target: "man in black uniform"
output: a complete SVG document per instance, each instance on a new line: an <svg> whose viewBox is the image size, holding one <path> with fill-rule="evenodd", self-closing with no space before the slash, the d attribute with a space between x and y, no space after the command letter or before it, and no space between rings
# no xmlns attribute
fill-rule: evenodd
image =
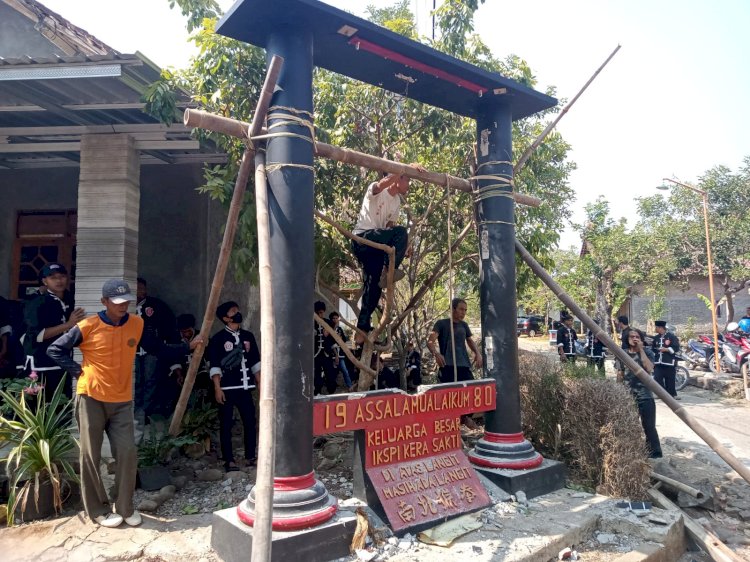
<svg viewBox="0 0 750 562"><path fill-rule="evenodd" d="M657 334L653 337L652 348L654 355L654 369L653 374L655 381L659 383L672 397L677 398L675 386L676 366L676 359L675 355L679 352L680 346L677 336L666 330L666 321L660 320L656 320L655 325Z"/></svg>
<svg viewBox="0 0 750 562"><path fill-rule="evenodd" d="M153 414L157 413L169 415L170 382L166 376L168 365L160 364L158 358L155 354L147 352L143 347L139 345L135 363L135 393L134 402L136 418L143 423ZM177 333L174 316L171 310L162 300L148 295L146 279L137 278L137 299L136 314L144 319L144 332L148 332L164 343L171 344L181 343Z"/></svg>
<svg viewBox="0 0 750 562"><path fill-rule="evenodd" d="M324 383L329 394L334 394L337 388L336 377L337 374L333 365L333 355L332 344L335 343L325 330L318 322L314 322L314 394L317 395L321 393ZM314 313L321 318L323 322L327 322L325 316L326 304L322 301L316 301L314 305Z"/></svg>
<svg viewBox="0 0 750 562"><path fill-rule="evenodd" d="M225 325L224 329L216 333L209 342L208 351L211 378L213 382L216 401L219 405L220 435L221 448L226 471L237 468L233 455L231 438L234 407L238 409L242 421L245 447L244 454L247 463L252 466L256 461L256 422L252 391L260 380L261 374L260 353L255 339L252 333L241 328L243 318L237 303L229 301L217 306L216 315Z"/></svg>
<svg viewBox="0 0 750 562"><path fill-rule="evenodd" d="M591 367L596 367L601 374L603 375L605 371L604 358L604 346L594 334L591 330L588 330L586 340L586 349L587 365Z"/></svg>
<svg viewBox="0 0 750 562"><path fill-rule="evenodd" d="M202 405L213 401L213 386L208 375L207 358L204 354L197 370L192 393L189 402L190 406ZM192 350L180 361L170 366L170 374L174 396L173 401L178 397L193 356ZM196 326L196 318L191 314L182 314L176 317L177 329L183 342L188 343L199 334Z"/></svg>
<svg viewBox="0 0 750 562"><path fill-rule="evenodd" d="M577 335L573 327L573 317L568 315L562 318L563 325L557 329L557 348L562 362L575 362L576 358L576 354L575 341L577 341Z"/></svg>
<svg viewBox="0 0 750 562"><path fill-rule="evenodd" d="M51 400L55 389L63 379L64 371L57 363L47 356L47 347L61 335L85 318L85 311L81 308L74 308L72 296L68 290L68 276L66 268L62 264L51 262L42 268L40 278L46 290L38 299L27 318L28 326L25 338L27 347L31 352L28 358L30 371L34 371L40 376L39 380L45 387L45 396L47 401ZM72 398L72 377L66 376L63 391L68 398Z"/></svg>

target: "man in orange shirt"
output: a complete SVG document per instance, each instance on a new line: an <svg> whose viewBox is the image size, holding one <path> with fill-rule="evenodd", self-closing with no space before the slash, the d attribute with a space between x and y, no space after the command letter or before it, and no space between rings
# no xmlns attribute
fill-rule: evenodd
<svg viewBox="0 0 750 562"><path fill-rule="evenodd" d="M188 344L166 345L144 329L144 323L140 317L128 314L129 303L135 299L125 281L112 278L103 284L101 301L106 309L81 321L50 345L47 352L70 376L78 376L75 412L80 434L81 494L87 516L104 527L118 527L123 521L132 526L139 525L143 519L133 506L133 495L136 483L137 451L134 437L133 384L132 375L135 356L139 343L151 352L184 355L201 341L200 336ZM115 480L116 484L114 513L101 479L100 471L101 449L105 430L109 439L116 464ZM80 365L72 360L69 351L79 346L84 359Z"/></svg>

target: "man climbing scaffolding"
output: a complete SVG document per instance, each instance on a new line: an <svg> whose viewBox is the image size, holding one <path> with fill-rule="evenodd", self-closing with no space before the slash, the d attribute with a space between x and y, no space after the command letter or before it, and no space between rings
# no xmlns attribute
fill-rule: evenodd
<svg viewBox="0 0 750 562"><path fill-rule="evenodd" d="M353 234L374 242L390 246L395 249L395 268L399 267L405 255L408 242L407 228L396 224L400 213L401 197L407 195L410 185L410 179L404 175L390 174L368 186ZM383 251L352 240L352 249L363 270L363 288L361 309L356 327L367 333L372 329L371 316L379 301L386 284L386 275L388 267L388 255ZM404 278L403 270L395 269L394 281ZM414 163L410 165L421 172L426 171L421 165ZM364 339L359 332L354 340L360 344Z"/></svg>

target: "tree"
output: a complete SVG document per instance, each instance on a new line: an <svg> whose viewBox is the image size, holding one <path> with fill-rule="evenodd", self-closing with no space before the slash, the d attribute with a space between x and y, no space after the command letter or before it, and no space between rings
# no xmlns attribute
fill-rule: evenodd
<svg viewBox="0 0 750 562"><path fill-rule="evenodd" d="M465 177L471 176L474 162L475 125L473 121L410 99L406 81L403 92L396 94L354 81L319 68L314 77L316 137L321 141L407 162L418 161L426 167ZM409 278L396 289L398 342L413 339L423 341L433 321L447 311L447 215L450 202L452 241L464 229L468 229L462 243L456 246L452 262L455 282L462 294L475 294L478 289L478 268L471 196L413 182L405 212L414 254L405 266ZM179 87L189 92L207 110L248 121L265 71L262 50L214 34L216 6L208 0L173 0L187 14L199 52L189 69L167 76L150 90L149 108L164 108L165 91ZM569 146L558 133L549 136L516 180L517 190L542 198L544 203L540 209L520 208L517 214L517 230L528 246L544 260L554 246L568 214L572 192L566 180L574 165L566 159ZM494 58L484 43L473 33L473 15L479 0L453 0L444 2L436 17L443 34L431 46L534 86L534 80L530 68L518 56L501 60ZM353 227L364 191L377 175L365 170L320 159L316 160L316 207L347 229ZM328 224L316 223L316 255L319 285L338 292L340 279L360 270L350 250L350 242ZM203 191L223 201L229 200L241 147L238 141L204 133L230 154L228 165L207 168ZM250 193L243 209L233 258L238 271L252 275L256 267L253 198ZM385 9L369 8L369 19L396 32L419 40L408 0L402 0ZM514 147L519 154L543 129L549 112L514 123ZM521 272L525 285L530 283L529 274ZM356 294L341 295L356 302ZM203 17L200 29L194 26L199 17ZM426 282L432 290L422 288Z"/></svg>
<svg viewBox="0 0 750 562"><path fill-rule="evenodd" d="M724 166L717 166L707 171L700 179L698 187L708 193L708 213L713 263L713 275L723 289L716 301L724 300L727 305L726 322L732 321L734 317L734 295L750 286L750 217L747 211L750 206L750 157L746 157L737 173ZM657 195L639 200L640 221L638 227L654 245L652 253L662 259L662 271L650 272L645 283L652 288L667 279L685 284L690 276L708 276L708 268L702 200L700 196L686 188L676 187L668 197Z"/></svg>

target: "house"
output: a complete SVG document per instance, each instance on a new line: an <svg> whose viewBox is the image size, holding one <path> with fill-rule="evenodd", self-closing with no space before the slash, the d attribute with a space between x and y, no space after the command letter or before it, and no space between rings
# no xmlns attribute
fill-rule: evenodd
<svg viewBox="0 0 750 562"><path fill-rule="evenodd" d="M701 333L709 333L712 328L711 324L712 320L710 311L701 295L708 299L710 294L708 278L700 276L691 276L683 287L675 283L667 286L662 318L679 331L692 330ZM632 286L630 295L618 313L628 315L633 326L644 327L648 326L649 308L654 297L648 296L640 285ZM722 331L728 320L726 302L722 299L724 291L719 281L715 277L714 282L715 298L720 302L717 311L718 330ZM750 288L734 295L733 304L735 321L744 315L746 307L750 306Z"/></svg>
<svg viewBox="0 0 750 562"><path fill-rule="evenodd" d="M190 102L186 94L179 101L174 124L165 126L143 112L142 96L147 86L158 78L161 71L143 53L122 54L34 0L0 0L0 226L0 271L0 295L23 301L35 293L40 269L51 260L64 263L70 272L76 303L90 313L101 309L101 285L106 278L123 277L134 285L137 275L148 279L149 292L165 300L176 314L192 313L200 320L210 287L227 212L221 205L195 190L203 183L203 164L224 162L227 158L212 145L197 142L181 123L181 112ZM258 321L247 305L257 301L257 290L233 284L231 270L222 297L237 300L249 313L251 323Z"/></svg>

